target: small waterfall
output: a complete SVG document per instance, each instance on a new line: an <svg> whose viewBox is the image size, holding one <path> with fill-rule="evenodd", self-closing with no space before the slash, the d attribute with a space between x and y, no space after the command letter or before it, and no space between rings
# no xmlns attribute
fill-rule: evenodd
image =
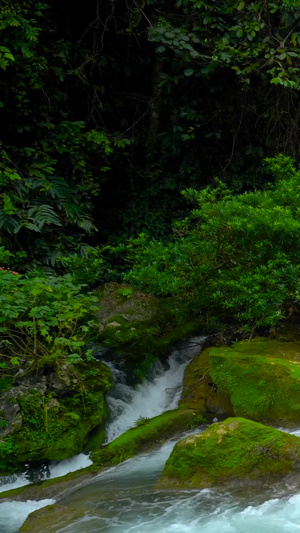
<svg viewBox="0 0 300 533"><path fill-rule="evenodd" d="M110 367L115 383L107 398L110 414L110 421L107 428L106 442L109 442L134 425L140 417L150 418L170 409L176 408L180 399L184 369L194 356L201 351L201 346L207 337L194 337L177 349L173 351L168 361L166 370L159 361L155 367L151 380L140 385L135 389L127 384L125 372L119 369L112 362L104 362ZM68 473L87 467L92 463L88 455L81 453L74 457L61 461L51 461L47 466L43 465L38 469L27 468L24 473L0 477L0 492L20 487L35 481L64 476Z"/></svg>
<svg viewBox="0 0 300 533"><path fill-rule="evenodd" d="M152 379L139 385L134 389L126 384L125 375L123 372L110 365L115 381L114 385L108 394L107 398L110 414L110 419L106 431L106 442L110 442L127 430L135 425L136 421L140 418L151 418L160 414L168 410L175 409L178 405L182 391L182 382L185 368L197 353L201 352L202 346L207 337L194 337L172 352L167 362L167 368L166 370L159 361L154 369Z"/></svg>

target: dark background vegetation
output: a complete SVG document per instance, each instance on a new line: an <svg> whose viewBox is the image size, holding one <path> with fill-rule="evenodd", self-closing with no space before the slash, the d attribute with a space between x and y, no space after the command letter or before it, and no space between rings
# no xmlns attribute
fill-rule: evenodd
<svg viewBox="0 0 300 533"><path fill-rule="evenodd" d="M179 192L186 187L204 188L216 175L229 184L233 191L240 192L259 187L268 179L261 171L263 158L281 153L299 157L299 12L297 2L223 1L180 0L176 2L130 0L123 2L108 0L87 1L84 6L68 1L32 2L12 2L5 0L1 4L1 75L0 88L1 112L1 202L0 223L3 243L11 250L27 250L30 260L55 265L58 255L84 251L84 244L97 245L117 241L144 232L159 238L169 236L173 221L186 213L188 207Z"/></svg>
<svg viewBox="0 0 300 533"><path fill-rule="evenodd" d="M85 298L86 290L106 281L125 281L165 298L177 298L175 308L181 321L204 315L213 329L231 320L252 334L258 326L273 327L280 320L298 313L299 243L298 203L299 171L292 159L299 160L300 17L299 0L179 0L172 2L165 0L88 0L84 5L65 0L44 2L36 0L15 2L3 0L0 7L0 232L3 342L10 343L17 323L27 351L47 345L46 357L72 350L79 341L77 358L83 348L89 313L82 319L80 339L64 340L77 328L75 302ZM68 316L53 316L56 303L60 310L67 289ZM30 307L24 302L31 293Z"/></svg>

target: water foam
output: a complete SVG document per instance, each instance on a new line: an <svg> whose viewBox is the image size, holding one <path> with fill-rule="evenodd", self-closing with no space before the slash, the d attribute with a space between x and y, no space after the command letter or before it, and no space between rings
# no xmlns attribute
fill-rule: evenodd
<svg viewBox="0 0 300 533"><path fill-rule="evenodd" d="M142 494L128 486L128 493L123 489L118 489L116 484L115 490L119 492L113 502L111 496L107 502L104 494L98 504L90 507L84 521L80 521L67 527L62 532L67 533L154 533L220 533L291 533L300 531L300 494L284 499L274 498L257 505L249 505L244 507L232 497L212 490L194 491L147 491L145 487Z"/></svg>
<svg viewBox="0 0 300 533"><path fill-rule="evenodd" d="M89 456L83 453L81 453L71 458L60 461L51 461L46 469L43 467L35 472L33 471L27 471L23 473L0 477L0 493L6 491L22 487L31 483L34 477L34 481L41 481L52 478L63 476L67 474L84 468L92 464Z"/></svg>
<svg viewBox="0 0 300 533"><path fill-rule="evenodd" d="M4 476L0 478L0 493L9 490L21 487L29 484L30 482L28 478L26 477L25 473L19 475L15 474L14 474L10 476Z"/></svg>
<svg viewBox="0 0 300 533"><path fill-rule="evenodd" d="M50 462L49 466L50 476L48 477L53 478L60 477L72 472L85 468L91 465L92 461L90 460L89 456L83 453L81 453L71 458L56 462Z"/></svg>
<svg viewBox="0 0 300 533"><path fill-rule="evenodd" d="M0 533L16 533L22 525L29 513L41 508L55 503L55 500L49 499L44 499L46 500L34 501L29 500L26 502L8 502L0 503Z"/></svg>

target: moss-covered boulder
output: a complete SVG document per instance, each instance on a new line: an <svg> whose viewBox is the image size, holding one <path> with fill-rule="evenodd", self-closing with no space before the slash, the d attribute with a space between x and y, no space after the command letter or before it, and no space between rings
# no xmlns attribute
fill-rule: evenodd
<svg viewBox="0 0 300 533"><path fill-rule="evenodd" d="M108 416L105 398L105 394L112 384L112 380L109 368L101 362L94 361L72 365L64 365L58 374L52 371L47 375L37 376L22 380L20 384L3 393L0 402L2 407L1 414L4 420L9 417L8 425L3 424L3 433L0 437L0 471L5 472L19 469L23 463L30 461L59 460L71 457L80 452L87 441L90 433L93 428L103 425ZM15 413L15 422L11 414Z"/></svg>
<svg viewBox="0 0 300 533"><path fill-rule="evenodd" d="M137 453L147 451L161 444L166 440L186 430L199 425L204 422L203 418L198 416L194 411L188 409L184 410L175 409L177 410L168 411L150 419L143 419L138 421L137 426L127 431L103 448L91 454L91 458L96 466L100 467L104 466L115 465L136 455Z"/></svg>
<svg viewBox="0 0 300 533"><path fill-rule="evenodd" d="M232 347L225 346L209 348L197 356L187 368L185 374L182 404L203 413L214 413L227 416L240 416L262 422L271 423L272 425L293 427L300 424L300 342L283 342L276 340L257 338L250 342L246 341L237 343Z"/></svg>
<svg viewBox="0 0 300 533"><path fill-rule="evenodd" d="M228 395L235 415L258 421L267 422L276 425L287 425L291 426L299 424L300 420L300 343L287 342L265 339L256 339L251 342L241 342L232 348L228 347L212 348L209 353L209 360L210 376L219 393Z"/></svg>
<svg viewBox="0 0 300 533"><path fill-rule="evenodd" d="M193 487L202 488L216 486L236 487L241 486L270 486L276 482L293 484L299 487L300 481L300 438L243 418L229 418L223 422L212 424L205 432L185 438L176 444L165 466L159 484L167 486Z"/></svg>
<svg viewBox="0 0 300 533"><path fill-rule="evenodd" d="M219 391L212 381L210 374L209 361L209 355L212 348L206 348L203 352L197 354L190 364L186 368L183 381L183 391L180 406L185 408L189 408L193 409L200 414L206 416L210 414L231 416L234 414L229 395L224 391Z"/></svg>

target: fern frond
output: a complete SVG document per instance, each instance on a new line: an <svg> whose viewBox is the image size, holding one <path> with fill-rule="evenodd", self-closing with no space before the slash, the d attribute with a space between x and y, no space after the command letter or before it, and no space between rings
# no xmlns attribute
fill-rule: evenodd
<svg viewBox="0 0 300 533"><path fill-rule="evenodd" d="M97 231L97 229L96 227L89 218L85 217L82 217L77 223L78 227L79 227L85 230L86 233L89 234L93 232L93 231Z"/></svg>
<svg viewBox="0 0 300 533"><path fill-rule="evenodd" d="M40 229L42 229L44 225L48 225L53 224L59 226L61 226L58 216L52 207L48 205L44 204L43 205L35 206L28 210L28 217L32 222L36 226Z"/></svg>
<svg viewBox="0 0 300 533"><path fill-rule="evenodd" d="M49 183L50 187L49 188L49 192L52 197L52 198L63 199L72 198L70 197L74 194L74 190L69 186L65 180L61 177L52 176L51 179L51 183Z"/></svg>
<svg viewBox="0 0 300 533"><path fill-rule="evenodd" d="M9 215L4 213L4 212L1 206L0 209L0 229L4 229L5 230L9 233L11 234L15 233L16 228L18 228L20 220L20 218L18 214Z"/></svg>

